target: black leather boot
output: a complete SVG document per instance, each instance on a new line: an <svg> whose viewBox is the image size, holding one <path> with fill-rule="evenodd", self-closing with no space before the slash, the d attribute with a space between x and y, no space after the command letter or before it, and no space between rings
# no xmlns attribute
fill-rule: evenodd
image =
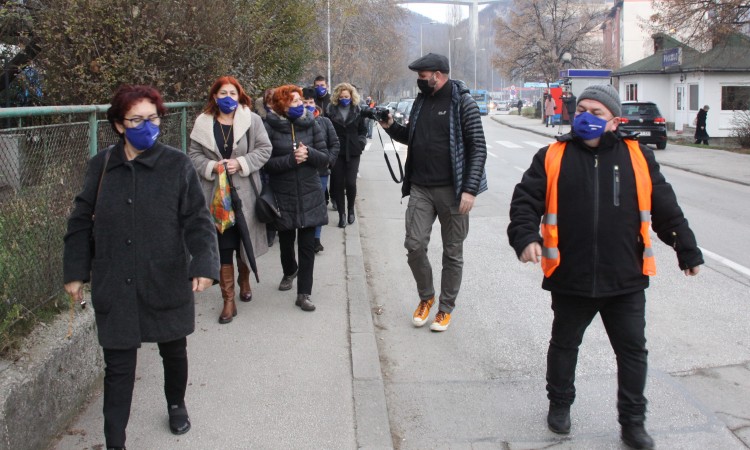
<svg viewBox="0 0 750 450"><path fill-rule="evenodd" d="M353 224L355 221L355 214L353 209L350 209L348 213L348 222L349 224Z"/></svg>
<svg viewBox="0 0 750 450"><path fill-rule="evenodd" d="M629 424L621 426L621 438L623 442L633 449L654 449L654 441L646 431L643 424Z"/></svg>
<svg viewBox="0 0 750 450"><path fill-rule="evenodd" d="M339 220L338 227L341 228L345 228L347 224L345 214L339 214Z"/></svg>
<svg viewBox="0 0 750 450"><path fill-rule="evenodd" d="M549 408L547 419L549 429L553 432L559 434L569 434L571 426L570 415L570 405L567 405L551 402Z"/></svg>
<svg viewBox="0 0 750 450"><path fill-rule="evenodd" d="M311 301L309 294L298 294L297 299L295 305L300 307L303 311L314 311L316 307Z"/></svg>

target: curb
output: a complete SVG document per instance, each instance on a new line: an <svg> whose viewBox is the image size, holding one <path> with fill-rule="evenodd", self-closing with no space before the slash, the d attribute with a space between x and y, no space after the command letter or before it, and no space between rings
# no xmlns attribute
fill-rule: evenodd
<svg viewBox="0 0 750 450"><path fill-rule="evenodd" d="M393 449L392 437L390 428L382 373L369 300L358 222L347 226L345 230L345 254L347 274L347 294L349 302L349 314L352 369L352 390L354 399L355 433L358 448L371 450L380 449Z"/></svg>
<svg viewBox="0 0 750 450"><path fill-rule="evenodd" d="M20 359L9 364L0 373L0 450L20 450L46 448L77 414L90 395L100 384L103 374L103 358L97 340L93 309L77 310L71 328L71 338L65 338L70 324L69 314L63 313L50 324L36 327L35 331L24 340L24 354Z"/></svg>

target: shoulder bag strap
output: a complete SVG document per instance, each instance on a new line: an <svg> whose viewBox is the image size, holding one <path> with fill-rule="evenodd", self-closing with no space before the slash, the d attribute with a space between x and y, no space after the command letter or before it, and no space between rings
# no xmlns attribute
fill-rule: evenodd
<svg viewBox="0 0 750 450"><path fill-rule="evenodd" d="M97 193L94 204L94 209L92 212L92 221L95 217L95 211L101 189L102 184L104 176L106 172L107 167L114 145L112 145L105 150L107 153L99 180L97 189Z"/></svg>

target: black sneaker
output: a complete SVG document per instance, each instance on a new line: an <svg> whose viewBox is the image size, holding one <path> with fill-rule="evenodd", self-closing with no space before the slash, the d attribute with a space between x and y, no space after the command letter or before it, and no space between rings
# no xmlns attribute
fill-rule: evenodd
<svg viewBox="0 0 750 450"><path fill-rule="evenodd" d="M621 425L621 439L625 444L634 449L654 449L654 441L646 431L643 424L632 424L630 425Z"/></svg>
<svg viewBox="0 0 750 450"><path fill-rule="evenodd" d="M324 247L323 247L319 238L317 238L315 239L314 252L317 253L324 251Z"/></svg>
<svg viewBox="0 0 750 450"><path fill-rule="evenodd" d="M571 426L570 415L570 405L565 405L551 402L549 408L547 419L549 429L553 432L559 434L569 434Z"/></svg>
<svg viewBox="0 0 750 450"><path fill-rule="evenodd" d="M296 277L297 276L297 272L296 270L293 274L286 276L283 277L279 285L279 290L281 291L285 291L290 290L293 286L293 281Z"/></svg>

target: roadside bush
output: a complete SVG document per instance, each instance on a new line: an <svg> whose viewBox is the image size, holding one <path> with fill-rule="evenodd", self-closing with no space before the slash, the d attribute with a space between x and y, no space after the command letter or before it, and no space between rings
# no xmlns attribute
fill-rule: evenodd
<svg viewBox="0 0 750 450"><path fill-rule="evenodd" d="M732 128L731 135L742 148L750 148L750 111L736 111L732 120Z"/></svg>

